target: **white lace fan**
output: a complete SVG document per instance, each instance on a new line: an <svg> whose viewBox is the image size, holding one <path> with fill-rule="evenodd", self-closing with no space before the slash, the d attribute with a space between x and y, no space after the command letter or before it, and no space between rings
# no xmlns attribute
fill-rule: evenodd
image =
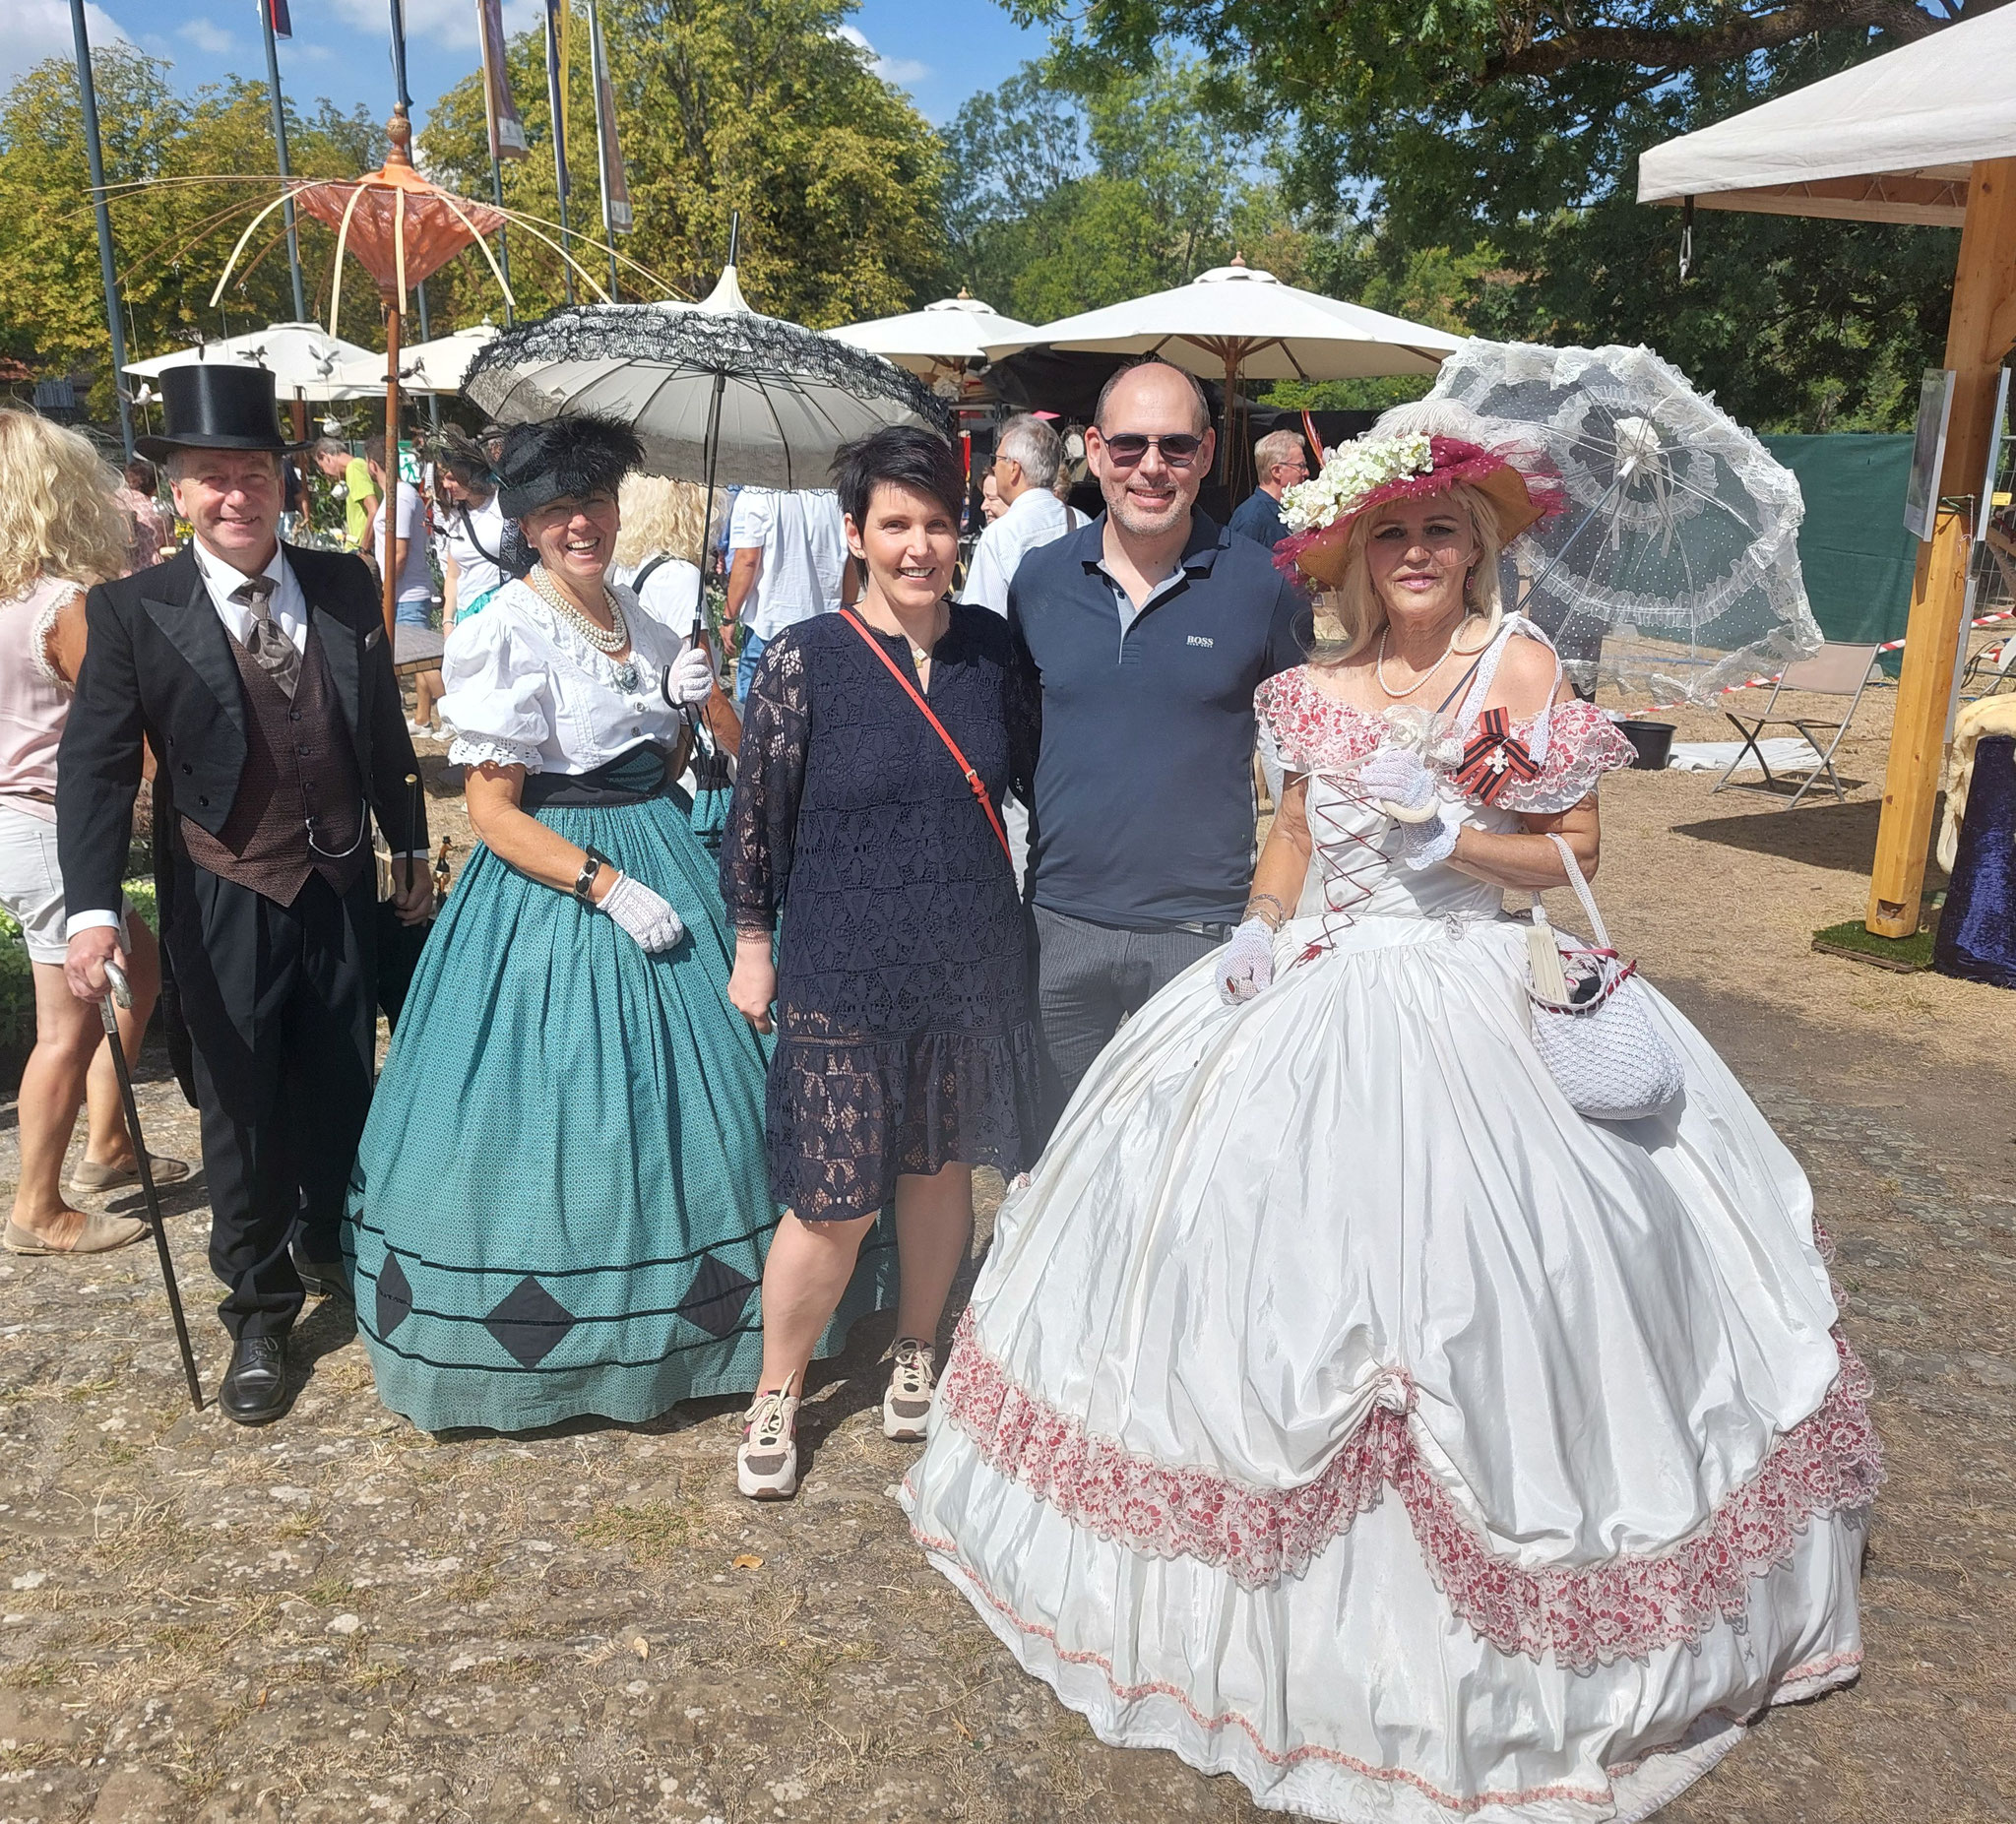
<svg viewBox="0 0 2016 1824"><path fill-rule="evenodd" d="M1538 450L1566 485L1568 509L1529 533L1508 554L1520 573L1520 598L1532 619L1552 637L1572 676L1586 692L1601 678L1666 702L1702 701L1756 670L1776 671L1821 645L1801 577L1796 537L1804 507L1796 477L1671 365L1645 347L1556 348L1472 340L1444 361L1429 399L1456 401L1491 423L1494 432Z"/></svg>

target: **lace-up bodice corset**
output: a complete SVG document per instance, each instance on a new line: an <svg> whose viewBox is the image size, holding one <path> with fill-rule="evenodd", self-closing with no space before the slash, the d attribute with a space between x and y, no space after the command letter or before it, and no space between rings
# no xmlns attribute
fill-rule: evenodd
<svg viewBox="0 0 2016 1824"><path fill-rule="evenodd" d="M1352 775L1395 732L1386 719L1329 697L1306 665L1263 682L1255 696L1262 747L1289 775L1308 775L1308 816L1314 849L1297 914L1347 911L1354 915L1416 917L1499 916L1503 891L1441 862L1416 871L1390 860L1381 847L1391 823L1354 790ZM1565 811L1589 794L1605 772L1629 764L1634 752L1604 713L1585 701L1554 704L1505 731L1530 754L1538 769L1533 777L1500 792L1492 805L1465 798L1465 822L1495 833L1517 830L1521 814ZM1466 742L1475 731L1506 643L1514 637L1545 638L1525 621L1511 618L1480 659L1474 681L1453 722L1456 737Z"/></svg>

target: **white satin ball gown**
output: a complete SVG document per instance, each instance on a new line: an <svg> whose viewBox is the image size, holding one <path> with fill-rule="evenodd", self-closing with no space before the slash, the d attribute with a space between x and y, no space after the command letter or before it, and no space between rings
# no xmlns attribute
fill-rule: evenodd
<svg viewBox="0 0 2016 1824"><path fill-rule="evenodd" d="M1010 1199L940 1383L929 1447L902 1489L916 1540L1020 1661L1114 1745L1169 1748L1203 1771L1235 1773L1263 1806L1338 1821L1585 1823L1645 1818L1707 1770L1762 1709L1852 1679L1861 1658L1856 1585L1879 1464L1862 1371L1841 1338L1806 1177L1707 1042L1663 999L1655 1005L1685 1064L1685 1099L1660 1117L1608 1126L1580 1118L1543 1068L1525 1028L1526 926L1503 915L1500 893L1440 864L1413 873L1379 852L1391 827L1350 791L1350 773L1386 735L1383 722L1335 703L1298 670L1261 688L1262 728L1291 770L1309 773L1316 854L1299 912L1278 938L1274 984L1241 1007L1223 1006L1207 957L1130 1021L1085 1081L1028 1186ZM1570 703L1513 728L1540 770L1477 822L1573 805L1629 751L1596 710Z"/></svg>

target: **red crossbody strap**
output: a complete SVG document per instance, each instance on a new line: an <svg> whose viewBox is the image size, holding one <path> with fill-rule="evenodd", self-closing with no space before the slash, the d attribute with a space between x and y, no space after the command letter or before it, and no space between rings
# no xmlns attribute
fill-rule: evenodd
<svg viewBox="0 0 2016 1824"><path fill-rule="evenodd" d="M985 814L1006 857L1013 863L1013 854L1005 830L984 784L944 725L929 707L925 699L890 657L863 622L850 609L844 607L838 611L853 628L926 719L957 764L970 789Z"/></svg>

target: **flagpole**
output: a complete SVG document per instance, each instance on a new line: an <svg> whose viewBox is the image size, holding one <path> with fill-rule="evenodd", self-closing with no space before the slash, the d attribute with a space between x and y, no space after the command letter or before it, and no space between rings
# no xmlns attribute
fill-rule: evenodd
<svg viewBox="0 0 2016 1824"><path fill-rule="evenodd" d="M614 224L610 198L611 178L610 150L606 142L602 104L602 94L606 76L606 52L599 23L598 0L589 0L591 29L592 78L596 95L597 134L602 218L609 275L610 301L618 301L618 274Z"/></svg>
<svg viewBox="0 0 2016 1824"><path fill-rule="evenodd" d="M269 91L279 172L284 194L290 173L273 12L274 0L255 0L261 18L269 81ZM307 322L306 300L299 251L294 204L289 193L284 205L295 322Z"/></svg>
<svg viewBox="0 0 2016 1824"><path fill-rule="evenodd" d="M102 283L113 360L113 382L125 458L130 461L136 452L125 375L126 353L104 174L85 0L70 0L90 174L93 188Z"/></svg>
<svg viewBox="0 0 2016 1824"><path fill-rule="evenodd" d="M546 0L546 55L550 124L555 161L558 222L563 256L562 273L565 300L571 306L577 301L573 279L568 203L569 184L565 143L565 102L560 66L559 23L554 7L567 5L567 0Z"/></svg>
<svg viewBox="0 0 2016 1824"><path fill-rule="evenodd" d="M497 233L499 268L505 288L504 305L507 328L512 327L516 320L511 286L507 233L505 223L500 220ZM501 217L505 205L501 177L501 159L493 155L490 161L494 203Z"/></svg>

